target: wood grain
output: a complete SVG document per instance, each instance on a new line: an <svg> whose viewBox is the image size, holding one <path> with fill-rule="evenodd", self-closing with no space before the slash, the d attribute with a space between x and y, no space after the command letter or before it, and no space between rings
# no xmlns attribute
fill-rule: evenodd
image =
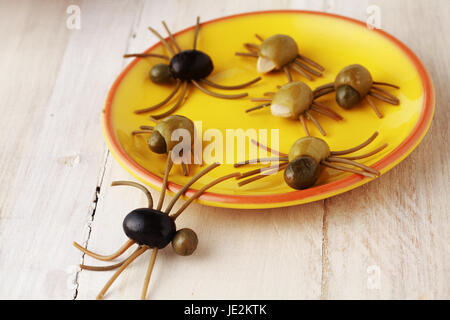
<svg viewBox="0 0 450 320"><path fill-rule="evenodd" d="M145 205L146 198L137 189L109 186L113 180L134 180L117 164L105 147L100 127L100 112L107 90L127 61L120 58L123 53L139 51L158 41L146 28L151 25L163 30L159 23L163 18L173 31L191 25L198 14L205 20L247 11L288 8L327 11L366 21L368 4L374 4L380 7L382 27L407 44L425 64L433 79L436 92L436 111L432 127L422 143L406 160L382 177L357 189L324 201L288 208L242 212L238 210L213 208L192 204L177 222L178 226L195 229L200 239L198 250L191 257L179 257L169 248L159 253L150 285L148 299L319 299L363 298L376 299L450 299L450 257L449 146L450 94L446 88L448 82L450 38L439 35L450 27L449 4L447 0L417 1L294 1L244 1L230 0L211 3L205 0L185 1L70 1L81 6L81 30L67 30L67 2L43 1L0 1L0 35L7 46L0 53L0 112L0 176L3 182L0 191L0 299L93 299L113 272L79 271L77 263L102 264L78 252L70 243L75 240L100 253L111 253L126 240L121 227L123 216L132 209ZM146 253L134 262L110 289L105 298L139 299L150 254Z"/></svg>
<svg viewBox="0 0 450 320"><path fill-rule="evenodd" d="M1 214L0 227L2 289L0 293L1 298L33 298L72 299L77 289L75 265L80 261L81 255L72 248L71 243L74 239L82 241L88 238L90 218L95 207L97 185L103 171L106 150L99 125L102 104L112 80L123 66L123 62L110 52L124 52L137 11L133 2L104 5L92 2L81 2L83 17L81 30L67 30L66 25L66 6L64 2L45 1L38 5L33 1L10 2L2 6L1 15L2 33L9 49L1 51L2 79L0 108L2 112L0 143L2 147L0 201Z"/></svg>
<svg viewBox="0 0 450 320"><path fill-rule="evenodd" d="M450 254L449 214L450 208L448 199L450 178L448 154L450 150L448 122L450 115L447 105L450 100L449 91L444 89L449 80L448 70L450 62L446 58L450 44L448 37L438 39L432 36L440 29L444 30L449 27L448 18L449 10L442 9L448 5L443 1L415 2L413 6L409 1L378 1L382 14L382 27L406 43L422 60L430 73L436 89L436 111L431 129L421 144L406 160L380 179L345 194L325 201L325 238L327 242L324 260L324 297L331 298L448 299L450 292L449 270ZM379 278L379 284L367 287L367 281L375 276ZM378 277L372 270L378 270Z"/></svg>

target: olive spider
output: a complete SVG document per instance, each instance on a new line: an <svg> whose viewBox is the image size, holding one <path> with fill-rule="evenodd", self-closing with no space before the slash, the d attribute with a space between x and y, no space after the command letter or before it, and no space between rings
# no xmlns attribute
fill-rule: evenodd
<svg viewBox="0 0 450 320"><path fill-rule="evenodd" d="M241 162L234 164L236 168L246 165L255 163L259 160L261 162L277 162L276 164L253 170L243 173L235 179L239 180L249 178L238 183L240 187L265 177L266 176L284 170L284 181L292 188L298 190L309 188L315 184L320 174L321 165L327 167L337 170L354 173L371 178L375 178L380 175L379 171L368 166L359 163L354 160L367 158L383 150L388 145L385 144L365 154L353 156L345 156L363 148L371 143L379 135L376 131L370 138L361 144L350 149L338 151L331 151L327 143L322 139L315 137L304 137L297 140L291 147L289 154L282 153L271 149L255 141L253 143L277 156L275 157L258 159ZM340 164L354 166L363 170L360 170L340 165Z"/></svg>
<svg viewBox="0 0 450 320"><path fill-rule="evenodd" d="M316 62L300 54L298 48L297 44L293 38L287 35L281 34L277 34L265 39L256 33L255 36L261 43L260 45L249 43L244 43L244 47L250 52L236 52L235 55L240 56L251 57L258 58L257 65L257 71L260 73L267 73L276 70L283 70L285 73L289 81L292 81L291 69L295 71L312 82L313 78L311 75L320 77L325 69Z"/></svg>
<svg viewBox="0 0 450 320"><path fill-rule="evenodd" d="M117 181L112 183L112 186L131 186L142 190L148 198L148 207L136 209L130 212L123 220L123 228L126 235L129 239L114 253L110 255L101 255L88 250L75 242L73 244L77 249L90 256L99 260L106 261L110 261L120 256L133 245L136 244L137 248L130 256L118 263L108 266L90 266L81 264L79 268L94 271L104 271L118 269L105 285L98 295L96 299L102 299L110 287L120 274L138 257L149 249L153 249L142 290L141 299L145 299L147 295L148 287L158 251L159 250L165 248L170 242L176 254L184 256L191 255L197 247L198 241L197 235L193 230L186 228L176 230L175 219L195 200L201 196L205 191L219 183L232 178L239 176L239 173L233 173L219 178L207 184L200 189L181 206L175 213L171 214L170 213L178 199L183 195L190 186L203 176L221 164L215 163L210 165L204 169L188 181L176 194L164 211L162 208L168 183L168 174L172 165L171 154L169 153L161 192L156 209L153 209L153 199L148 189L142 185L131 181Z"/></svg>
<svg viewBox="0 0 450 320"><path fill-rule="evenodd" d="M164 55L148 53L130 54L123 55L126 57L153 57L168 60L170 64L156 64L150 71L150 78L155 84L168 83L172 79L176 79L176 85L174 89L164 100L157 104L147 108L136 110L135 113L139 114L153 111L158 109L167 104L176 94L181 87L181 92L174 106L167 111L163 113L151 116L154 119L161 119L171 114L180 107L187 92L188 84L191 83L204 93L218 98L229 99L236 99L248 96L248 93L244 93L232 95L227 95L211 91L202 85L204 85L225 90L232 90L241 89L251 85L261 80L261 76L245 83L231 86L226 86L218 84L206 79L213 70L213 63L210 57L205 53L196 49L200 23L199 17L197 17L193 45L193 49L183 51L163 20L162 23L169 36L174 48L154 29L149 27L150 31L157 36L168 51L171 57Z"/></svg>
<svg viewBox="0 0 450 320"><path fill-rule="evenodd" d="M379 82L373 81L371 74L366 68L358 64L353 64L342 69L338 74L334 82L323 85L314 90L314 94L318 97L336 91L336 101L338 105L345 109L349 109L354 107L364 99L366 100L379 118L384 117L370 97L395 105L399 105L399 99L393 95L378 86L388 86L396 89L400 89L396 85L384 82Z"/></svg>
<svg viewBox="0 0 450 320"><path fill-rule="evenodd" d="M147 125L140 126L140 130L136 130L132 132L132 135L145 134L150 134L148 141L148 145L150 150L158 154L167 154L180 142L172 140L172 135L175 130L182 129L188 132L190 139L190 149L194 144L195 130L194 123L189 118L179 115L171 115L157 122L156 126L145 126ZM181 155L181 165L185 176L189 175L189 165L190 161L184 161L188 155Z"/></svg>
<svg viewBox="0 0 450 320"><path fill-rule="evenodd" d="M304 83L299 81L294 82L290 82L280 87L277 92L266 92L264 98L252 98L251 101L264 103L246 110L246 113L270 106L270 110L273 116L288 118L295 120L300 120L306 134L310 136L306 121L307 118L314 124L324 137L327 134L311 111L313 111L337 121L344 119L337 113L326 106L316 101L317 97L313 93L309 86Z"/></svg>

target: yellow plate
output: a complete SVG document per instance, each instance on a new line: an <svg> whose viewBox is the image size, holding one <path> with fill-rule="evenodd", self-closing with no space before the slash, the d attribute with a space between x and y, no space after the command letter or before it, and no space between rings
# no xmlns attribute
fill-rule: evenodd
<svg viewBox="0 0 450 320"><path fill-rule="evenodd" d="M321 99L344 117L343 121L336 122L325 118L320 120L328 134L325 139L333 150L344 149L359 144L377 130L381 133L371 146L373 148L387 142L389 146L378 154L367 159L364 163L385 173L405 158L419 143L428 129L434 112L434 91L430 77L419 59L402 43L384 31L368 29L364 23L344 17L325 13L298 11L270 11L241 14L202 23L199 36L197 49L204 51L212 58L215 68L209 79L227 85L244 82L257 76L255 59L235 56L235 51L243 51L243 42L256 42L255 33L265 37L278 33L288 34L297 41L301 53L323 65L326 69L324 76L312 82L295 75L296 79L304 81L312 88L333 81L340 69L350 64L359 63L368 68L376 81L390 82L400 86L400 90L393 92L400 100L400 107L377 102L384 118L379 120L367 104L348 111L339 108L333 100L334 93ZM133 60L117 78L107 97L102 118L103 131L109 148L120 164L141 181L160 190L166 157L152 153L147 146L143 136L133 136L129 134L141 125L152 125L148 114L136 115L133 111L159 102L169 94L173 86L162 86L153 84L148 77L149 68L162 61L155 58L137 59ZM371 181L358 175L327 169L322 173L316 186L306 190L296 191L288 187L284 181L282 172L240 188L234 180L225 181L211 189L200 198L199 202L206 205L247 209L256 208L282 207L310 202L339 194ZM243 110L255 105L249 98L234 100L224 100L207 96L192 85L188 92L188 99L176 113L186 116L195 121L202 121L202 132L212 128L220 130L225 138L225 129L279 129L281 152L288 152L292 143L304 135L300 122L273 117L267 109L247 114ZM263 80L247 89L237 91L247 91L250 97L261 97L264 92L276 90L276 86L287 82L282 72L264 76ZM236 170L231 164L224 164L201 179L186 193L190 195L213 179ZM175 166L170 175L169 192L176 192L190 178L183 176L179 168ZM183 50L192 48L193 26L174 35ZM168 54L159 42L146 52ZM311 134L320 137L320 133L310 125ZM165 107L154 113L159 113L169 108ZM197 166L192 171L197 172L201 169Z"/></svg>

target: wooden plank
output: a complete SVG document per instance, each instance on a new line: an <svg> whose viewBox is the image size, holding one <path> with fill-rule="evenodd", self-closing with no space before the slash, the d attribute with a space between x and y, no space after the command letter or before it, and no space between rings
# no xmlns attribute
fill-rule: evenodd
<svg viewBox="0 0 450 320"><path fill-rule="evenodd" d="M449 80L449 60L440 58L450 47L449 37L438 38L439 30L450 29L448 3L444 1L415 2L403 1L374 1L381 10L382 26L410 46L424 62L430 73L436 87L437 103L435 117L430 131L418 148L404 161L390 172L379 179L351 192L326 200L325 215L325 238L323 298L438 299L448 299L450 295L450 252L449 217L450 207L448 199L449 189L449 132L448 128L450 95L445 87Z"/></svg>
<svg viewBox="0 0 450 320"><path fill-rule="evenodd" d="M199 238L199 247L193 255L188 257L177 256L169 246L159 252L149 289L148 299L215 299L238 298L297 299L302 298L311 299L320 297L321 280L322 205L320 202L300 207L266 210L254 210L247 212L229 209L213 208L192 204L177 221L178 228L187 227L195 230ZM89 248L105 254L116 250L127 239L122 230L122 220L129 211L146 205L146 199L141 192L132 188L120 187L109 187L110 182L117 179L133 179L113 160L108 163L89 241ZM110 299L139 299L141 292L144 278L150 255L149 251L133 263L116 281L105 298ZM78 299L94 299L113 272L89 272L81 271L79 279ZM107 264L85 257L86 264L101 265ZM155 200L160 195L156 192L152 192Z"/></svg>
<svg viewBox="0 0 450 320"><path fill-rule="evenodd" d="M80 254L72 247L71 242L76 239L82 241L87 230L96 194L96 186L104 166L105 149L99 123L102 105L108 88L122 66L122 61L110 52L124 52L138 8L135 2L70 2L81 7L82 22L80 30L67 30L66 25L68 3L51 1L19 1L2 5L0 24L0 33L8 49L0 51L1 79L0 124L1 166L0 175L3 182L0 188L0 241L1 245L0 262L2 278L1 298L72 298L76 292L75 276L77 270L73 268L80 260Z"/></svg>
<svg viewBox="0 0 450 320"><path fill-rule="evenodd" d="M77 240L102 253L111 252L126 240L121 227L122 219L127 212L145 204L145 199L136 189L108 186L114 180L131 178L106 151L100 131L100 111L108 88L125 63L120 57L121 53L145 49L157 40L146 29L149 23L161 30L159 22L163 17L174 32L191 24L198 14L205 20L240 12L281 8L322 10L366 20L368 1L276 1L222 1L211 6L209 1L165 1L164 6L154 1L132 1L120 2L100 1L72 2L80 5L82 16L81 30L67 30L67 3L50 1L4 2L0 14L0 35L8 47L0 52L1 136L0 173L3 183L0 187L0 268L2 276L0 298L62 298L93 299L112 273L80 272L76 266L79 262L96 263L73 248L70 241ZM192 257L177 257L169 247L158 255L148 297L152 299L206 299L397 298L450 298L449 257L449 161L449 109L450 95L444 86L449 82L448 59L443 59L450 46L448 37L437 38L441 30L449 29L447 0L435 0L424 3L378 0L369 2L381 7L382 27L410 46L425 63L434 81L438 103L431 131L418 148L404 162L380 179L350 192L325 201L289 208L245 212L192 205L179 220L178 226L194 228L201 240L198 250ZM135 299L139 297L149 257L148 252L127 269L111 289L107 298Z"/></svg>

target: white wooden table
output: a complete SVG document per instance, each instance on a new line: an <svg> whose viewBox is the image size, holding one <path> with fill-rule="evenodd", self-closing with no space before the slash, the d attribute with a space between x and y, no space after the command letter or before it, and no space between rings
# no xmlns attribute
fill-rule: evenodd
<svg viewBox="0 0 450 320"><path fill-rule="evenodd" d="M181 224L192 227L200 237L200 246L192 257L178 257L170 249L161 251L154 269L148 299L271 299L400 298L423 299L450 298L450 220L449 123L450 119L449 58L450 2L446 0L396 1L389 0L355 1L270 0L182 1L16 1L0 0L0 38L3 44L0 53L0 299L93 299L111 274L81 271L76 266L81 262L91 264L96 262L72 247L72 241L76 240L99 252L112 252L126 240L121 225L124 214L145 203L145 197L134 189L108 187L112 180L132 179L117 163L106 149L100 127L101 107L108 89L126 62L120 58L123 53L141 50L158 41L145 28L150 25L157 26L163 18L174 31L191 25L198 14L205 20L241 12L283 8L321 10L366 20L368 5L376 5L381 9L381 27L406 43L424 62L434 81L436 92L436 112L430 131L416 150L404 161L383 177L350 192L323 201L287 208L246 212L192 205L181 218ZM139 258L113 285L106 298L134 299L139 298L149 254ZM81 28L70 30L67 25L69 3L81 7Z"/></svg>

